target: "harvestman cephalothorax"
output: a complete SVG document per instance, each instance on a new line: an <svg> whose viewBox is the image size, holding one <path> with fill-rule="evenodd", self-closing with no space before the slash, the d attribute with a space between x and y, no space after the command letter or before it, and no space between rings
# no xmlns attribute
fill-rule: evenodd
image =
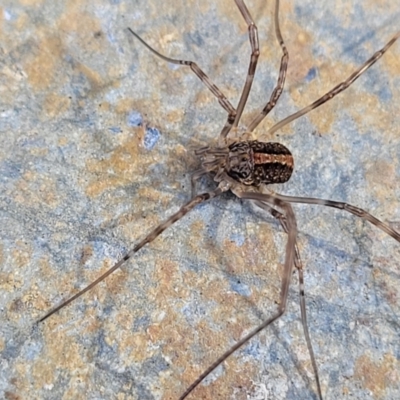
<svg viewBox="0 0 400 400"><path fill-rule="evenodd" d="M303 269L297 244L297 225L292 203L299 203L325 206L343 210L369 222L400 243L400 233L362 209L345 203L314 198L287 196L270 192L266 186L275 183L284 183L290 179L294 166L294 161L291 153L286 147L278 143L269 143L246 139L246 134L251 133L276 105L284 88L289 56L279 25L279 0L276 1L274 21L276 37L282 50L282 54L278 79L275 87L268 101L260 112L247 126L243 135L232 139L229 133L236 132L251 89L260 52L257 28L252 17L243 0L234 0L248 28L251 53L246 80L237 107L233 106L224 94L210 79L197 64L191 61L172 59L159 53L151 47L133 31L128 29L141 43L156 55L167 62L188 67L214 95L227 114L226 122L219 134L217 143L203 147L195 151L201 167L192 174L192 199L182 206L179 211L155 228L140 242L111 268L88 286L43 316L41 322L91 289L117 269L145 245L150 243L164 231L198 205L224 193L230 191L242 200L250 200L276 218L287 235L287 240L279 303L276 312L224 353L211 365L185 390L179 399L184 399L217 367L255 335L281 317L286 309L290 282L293 270L297 272L299 280L301 319L316 383L318 398L323 398L318 369L307 324L305 301ZM270 135L289 123L315 109L346 89L390 48L400 36L399 31L385 46L374 54L346 79L310 105L287 117L272 127L266 134ZM208 193L196 194L196 181L203 176L208 176L215 182L216 188Z"/></svg>

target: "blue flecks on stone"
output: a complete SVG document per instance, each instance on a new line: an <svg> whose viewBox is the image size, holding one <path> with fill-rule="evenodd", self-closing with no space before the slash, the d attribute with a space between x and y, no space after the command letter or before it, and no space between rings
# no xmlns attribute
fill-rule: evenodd
<svg viewBox="0 0 400 400"><path fill-rule="evenodd" d="M306 81L309 82L313 80L316 76L317 72L315 67L312 67L308 72L305 78Z"/></svg>
<svg viewBox="0 0 400 400"><path fill-rule="evenodd" d="M40 355L41 350L43 346L41 344L35 343L29 343L23 348L22 352L24 357L28 360L34 360L39 353Z"/></svg>
<svg viewBox="0 0 400 400"><path fill-rule="evenodd" d="M256 359L260 359L261 357L262 351L260 348L260 342L257 340L253 340L248 343L248 344L242 351L243 353Z"/></svg>
<svg viewBox="0 0 400 400"><path fill-rule="evenodd" d="M190 262L190 259L189 259L185 261L185 267L196 273L201 273L201 271L204 271L208 266L208 264L203 263L198 261L198 260L194 262Z"/></svg>
<svg viewBox="0 0 400 400"><path fill-rule="evenodd" d="M107 318L107 316L111 316L113 311L115 310L114 306L108 305L106 306L102 305L102 314L106 316Z"/></svg>
<svg viewBox="0 0 400 400"><path fill-rule="evenodd" d="M149 127L149 128L146 129L146 133L144 139L144 145L146 149L151 150L156 144L160 137L160 133L158 129Z"/></svg>
<svg viewBox="0 0 400 400"><path fill-rule="evenodd" d="M244 243L245 240L244 235L236 233L232 233L230 236L230 240L234 242L239 247L241 247Z"/></svg>
<svg viewBox="0 0 400 400"><path fill-rule="evenodd" d="M333 370L329 372L329 382L331 382L335 384L337 384L338 381L339 383L339 371L337 370Z"/></svg>
<svg viewBox="0 0 400 400"><path fill-rule="evenodd" d="M97 356L100 358L106 359L113 355L115 351L113 347L108 344L105 338L105 334L103 330L100 330L97 335L96 345L97 349Z"/></svg>
<svg viewBox="0 0 400 400"><path fill-rule="evenodd" d="M3 13L4 19L8 21L12 20L13 19L14 19L12 14L7 10L4 10Z"/></svg>
<svg viewBox="0 0 400 400"><path fill-rule="evenodd" d="M133 111L128 115L127 122L129 126L138 127L142 125L143 123L143 119L142 115L138 112L137 111Z"/></svg>
<svg viewBox="0 0 400 400"><path fill-rule="evenodd" d="M192 304L194 303L188 303L190 304L185 304L181 309L181 313L185 316L186 320L192 327L196 326L197 323L205 317L206 313L204 306L200 306L198 303Z"/></svg>
<svg viewBox="0 0 400 400"><path fill-rule="evenodd" d="M91 89L91 85L88 79L83 73L78 73L80 74L74 75L72 76L70 82L70 87L72 88L72 92L74 95L76 99L83 99L87 97Z"/></svg>
<svg viewBox="0 0 400 400"><path fill-rule="evenodd" d="M119 127L111 127L107 128L113 133L121 133L122 131L123 130Z"/></svg>
<svg viewBox="0 0 400 400"><path fill-rule="evenodd" d="M277 345L275 342L271 343L271 344L267 353L267 358L269 358L269 361L273 363L277 363L279 361Z"/></svg>
<svg viewBox="0 0 400 400"><path fill-rule="evenodd" d="M348 332L348 324L352 317L349 313L349 310L343 307L340 309L341 311L339 315L337 311L336 306L325 302L321 298L320 303L323 308L325 312L318 317L318 330L328 335L333 335L338 338L344 340L346 335Z"/></svg>
<svg viewBox="0 0 400 400"><path fill-rule="evenodd" d="M144 361L141 366L141 373L145 375L151 377L158 376L160 372L165 371L169 366L168 362L162 357L160 355L156 355Z"/></svg>
<svg viewBox="0 0 400 400"><path fill-rule="evenodd" d="M135 332L139 331L141 329L146 329L150 324L150 317L148 316L141 316L143 317L136 318L134 321L132 330Z"/></svg>
<svg viewBox="0 0 400 400"><path fill-rule="evenodd" d="M186 34L185 39L199 47L203 47L204 45L204 40L202 37L202 33L201 35L198 31L197 31Z"/></svg>
<svg viewBox="0 0 400 400"><path fill-rule="evenodd" d="M104 239L100 237L92 237L91 240L93 251L94 254L99 257L103 257L107 254L104 253L106 252L105 248L106 246L104 242Z"/></svg>
<svg viewBox="0 0 400 400"><path fill-rule="evenodd" d="M107 36L108 41L113 44L117 43L117 40L115 36L110 34L111 33L107 33L106 38Z"/></svg>
<svg viewBox="0 0 400 400"><path fill-rule="evenodd" d="M35 137L22 137L19 141L18 143L20 147L25 148L29 148L27 149L34 148L42 148L46 147L46 143L44 139L45 138Z"/></svg>
<svg viewBox="0 0 400 400"><path fill-rule="evenodd" d="M1 357L2 355L2 360L10 360L17 357L20 354L22 342L16 339L18 338L16 337L15 336L14 340L9 340L11 341L6 342L5 346L2 350Z"/></svg>
<svg viewBox="0 0 400 400"><path fill-rule="evenodd" d="M377 94L379 98L380 101L385 102L390 102L392 99L392 93L389 87L387 86L382 86L380 85L377 90L373 90L373 93Z"/></svg>
<svg viewBox="0 0 400 400"><path fill-rule="evenodd" d="M345 251L339 248L334 245L328 240L323 239L314 237L309 235L308 240L309 244L312 248L319 249L323 249L324 253L329 255L330 258L336 260L336 262L345 263L351 262L352 258L352 255Z"/></svg>
<svg viewBox="0 0 400 400"><path fill-rule="evenodd" d="M6 178L11 179L16 179L20 177L21 175L21 165L12 161L5 161L4 163L0 164L0 174L1 178L6 179Z"/></svg>
<svg viewBox="0 0 400 400"><path fill-rule="evenodd" d="M230 282L230 286L231 290L243 296L249 297L251 295L251 291L247 285L236 279L232 279Z"/></svg>
<svg viewBox="0 0 400 400"><path fill-rule="evenodd" d="M67 52L64 56L64 60L68 63L73 63L74 61L73 57L68 53Z"/></svg>

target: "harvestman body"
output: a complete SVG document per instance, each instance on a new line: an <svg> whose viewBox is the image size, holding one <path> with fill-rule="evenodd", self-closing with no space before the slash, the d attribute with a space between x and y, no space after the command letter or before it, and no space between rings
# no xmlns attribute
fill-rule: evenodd
<svg viewBox="0 0 400 400"><path fill-rule="evenodd" d="M297 244L297 230L295 214L290 203L300 203L326 206L344 210L371 223L400 242L400 234L364 210L345 203L313 198L295 197L269 193L264 185L275 183L283 183L290 179L294 165L294 160L289 150L283 144L244 140L230 140L228 134L238 126L251 89L259 55L259 48L257 28L243 0L234 0L248 27L249 39L252 50L245 84L237 108L233 106L221 91L194 62L171 59L157 52L141 39L136 33L129 29L136 38L157 56L168 62L189 67L217 98L220 104L228 114L227 120L219 136L218 144L204 147L194 152L199 159L202 166L192 176L192 187L194 192L195 181L204 175L210 176L218 186L215 190L193 196L180 210L154 229L139 243L111 268L88 286L46 314L39 322L43 321L76 299L102 281L117 269L135 253L145 245L151 242L165 230L184 216L196 206L229 190L239 198L251 200L258 206L266 210L277 219L288 236L286 247L283 277L281 285L280 300L276 313L243 338L219 358L196 379L179 398L184 399L197 387L199 383L232 354L255 335L282 316L286 308L291 275L294 267L299 275L301 319L316 382L318 397L323 398L317 366L308 330L305 303L303 269ZM287 124L323 104L350 86L357 78L377 61L393 44L400 36L399 31L382 49L378 51L348 78L313 103L279 122L266 133L271 134ZM252 132L265 117L275 106L284 88L289 56L280 31L279 22L279 0L275 2L275 33L283 53L281 60L278 81L267 104L249 125L246 132Z"/></svg>

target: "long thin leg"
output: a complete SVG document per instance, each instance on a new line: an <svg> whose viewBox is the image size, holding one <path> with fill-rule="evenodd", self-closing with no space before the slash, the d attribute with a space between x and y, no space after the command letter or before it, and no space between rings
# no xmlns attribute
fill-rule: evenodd
<svg viewBox="0 0 400 400"><path fill-rule="evenodd" d="M295 249L297 233L296 219L291 205L282 201L275 199L273 195L269 195L265 194L261 201L274 204L284 210L288 229L288 238L286 246L284 269L280 295L280 303L276 313L248 334L227 351L211 365L193 382L179 398L179 400L183 400L216 368L238 349L265 328L278 319L283 315L286 309L288 295L291 277L296 253ZM253 200L260 200L252 198L254 193L248 192L240 192L236 190L232 190L238 197Z"/></svg>
<svg viewBox="0 0 400 400"><path fill-rule="evenodd" d="M400 242L400 233L396 231L366 211L352 205L345 203L322 199L301 197L287 196L278 194L274 194L274 197L284 202L291 203L296 203L320 205L344 210L356 216L366 220L392 237L397 241ZM295 265L299 272L300 290L300 305L304 332L316 379L319 397L322 399L322 395L320 385L317 367L308 330L306 314L304 290L304 280L303 269L298 267L296 260L300 260L299 252L296 243L295 245ZM275 210L276 216L269 205L270 201L267 199L267 205L263 207L270 211L272 215L279 219L284 229L288 229L285 225L284 215L281 217L279 212ZM265 198L265 194L256 193L252 193L252 197L257 203L263 203ZM248 196L244 197L241 198L248 198ZM276 202L275 204L279 206Z"/></svg>
<svg viewBox="0 0 400 400"><path fill-rule="evenodd" d="M198 195L181 207L179 211L174 214L154 229L140 242L124 256L112 267L90 284L76 294L71 297L49 312L37 322L42 322L55 313L66 306L86 292L90 290L120 267L124 263L128 260L145 245L152 242L155 239L164 231L183 217L196 206L206 201L219 195L228 189L218 187L218 188L211 192Z"/></svg>
<svg viewBox="0 0 400 400"><path fill-rule="evenodd" d="M369 222L387 234L392 237L397 241L400 242L400 233L389 226L372 215L366 211L360 208L354 206L347 203L330 200L304 197L288 196L274 193L274 196L282 201L290 203L312 204L317 205L326 206L346 211Z"/></svg>
<svg viewBox="0 0 400 400"><path fill-rule="evenodd" d="M393 45L400 36L400 30L383 48L378 51L359 68L353 73L345 80L336 86L317 100L295 113L287 117L276 124L269 129L265 134L269 136L273 133L280 129L284 126L298 118L304 115L323 104L334 97L338 94L345 90L367 70L377 61L381 58L386 51Z"/></svg>
<svg viewBox="0 0 400 400"><path fill-rule="evenodd" d="M236 110L219 88L218 88L204 72L195 62L187 60L180 60L171 58L164 55L160 53L153 48L146 42L136 33L130 28L128 28L129 32L134 36L147 48L154 54L165 61L175 64L184 66L188 66L195 74L207 87L214 95L217 99L219 103L224 109L228 113L228 117L227 122L223 128L221 134L219 134L225 138L229 132L235 119L236 115Z"/></svg>
<svg viewBox="0 0 400 400"><path fill-rule="evenodd" d="M305 295L304 272L303 266L301 260L300 254L296 241L295 248L295 268L297 269L299 276L299 291L300 303L301 317L304 334L306 341L313 369L317 387L318 395L321 400L322 400L322 392L320 384L319 374L314 352L312 345L311 338L309 333L307 319L306 310ZM284 215L277 210L273 208L268 204L260 201L256 201L255 204L261 208L269 212L273 216L278 219L284 231L287 233L289 229Z"/></svg>
<svg viewBox="0 0 400 400"><path fill-rule="evenodd" d="M301 262L299 250L296 243L296 247L295 249L296 253L295 258L295 264L298 271L299 277L299 287L301 318L305 337L313 369L316 382L319 399L321 400L323 399L322 394L319 376L318 369L314 353L308 328L308 324L307 320L306 309L305 297L304 272L303 267Z"/></svg>
<svg viewBox="0 0 400 400"><path fill-rule="evenodd" d="M247 76L237 108L237 113L232 127L237 127L246 104L251 88L253 82L259 56L260 53L259 48L259 44L258 33L257 28L245 4L242 0L235 0L236 4L240 11L248 26L249 39L251 47L251 53Z"/></svg>
<svg viewBox="0 0 400 400"><path fill-rule="evenodd" d="M281 59L280 68L277 84L272 93L270 99L264 108L259 115L255 117L248 127L248 132L252 132L258 125L267 115L275 106L281 95L284 87L288 65L289 55L286 47L280 30L279 21L279 0L276 0L275 7L275 30L277 38L283 53L283 55Z"/></svg>

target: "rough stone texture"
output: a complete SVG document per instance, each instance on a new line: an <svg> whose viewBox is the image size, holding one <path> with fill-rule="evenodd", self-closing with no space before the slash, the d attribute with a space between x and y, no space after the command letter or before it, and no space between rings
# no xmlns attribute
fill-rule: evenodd
<svg viewBox="0 0 400 400"><path fill-rule="evenodd" d="M0 398L11 399L176 399L189 383L223 351L274 311L278 298L285 239L277 223L229 194L202 206L171 228L101 285L37 327L35 320L107 269L153 227L179 208L190 197L190 174L197 166L191 150L216 138L226 116L213 97L189 70L162 62L131 37L125 27L130 26L163 53L175 57L196 60L235 104L247 70L249 48L245 25L231 0L213 2L107 1L3 0L0 5L1 254L0 287ZM306 271L308 317L325 399L400 399L400 244L370 225L340 211L298 205L299 242ZM297 165L291 181L276 189L283 193L338 199L363 207L385 221L400 226L400 112L400 43L396 44L375 66L342 95L268 139L280 141L292 151ZM280 25L290 53L289 79L279 105L257 130L259 137L271 124L306 105L346 77L396 32L400 15L397 3L391 0L330 2L282 1ZM315 399L315 383L299 318L297 278L293 280L287 315L233 356L191 397L199 399ZM248 5L259 28L262 55L244 124L266 102L276 79L281 54L272 28L272 1L253 1Z"/></svg>

